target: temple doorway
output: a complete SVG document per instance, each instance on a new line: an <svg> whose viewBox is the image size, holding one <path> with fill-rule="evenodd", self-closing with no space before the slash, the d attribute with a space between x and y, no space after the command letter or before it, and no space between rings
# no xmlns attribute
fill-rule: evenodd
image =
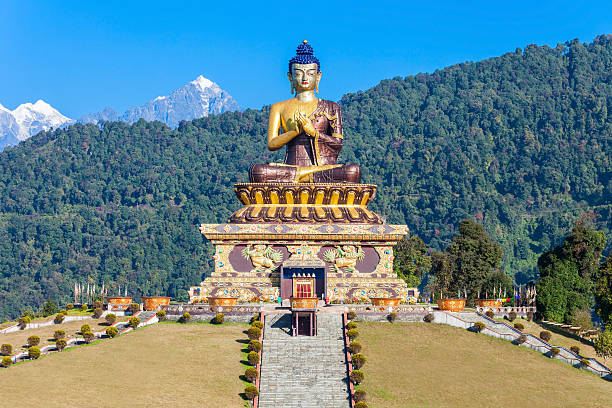
<svg viewBox="0 0 612 408"><path fill-rule="evenodd" d="M313 291L314 297L322 298L325 293L326 287L326 282L325 267L281 267L281 278L280 282L281 290L281 299L283 300L288 299L293 296L293 279L305 277L314 277L314 286ZM298 290L302 290L301 286Z"/></svg>

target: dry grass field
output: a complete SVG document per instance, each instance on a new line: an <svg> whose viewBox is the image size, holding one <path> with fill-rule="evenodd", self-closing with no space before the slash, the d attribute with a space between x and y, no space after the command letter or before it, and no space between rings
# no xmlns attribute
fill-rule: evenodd
<svg viewBox="0 0 612 408"><path fill-rule="evenodd" d="M100 331L104 330L108 327L104 318L100 319L88 319L80 321L73 321L60 324L55 324L40 328L21 330L6 334L0 334L0 344L8 343L13 345L14 352L23 349L27 349L26 342L28 337L35 335L40 337L40 342L39 347L49 344L55 344L55 340L53 339L53 335L56 330L61 329L66 332L66 338L74 337L83 324L88 324L93 331ZM119 316L116 321L121 321L129 319L129 317Z"/></svg>
<svg viewBox="0 0 612 408"><path fill-rule="evenodd" d="M370 323L360 322L358 328L364 355L369 359L364 367L365 380L361 387L368 392L368 401L371 408L448 407L502 407L506 406L565 407L612 407L612 384L592 374L548 358L537 352L491 337L444 325L423 323Z"/></svg>
<svg viewBox="0 0 612 408"><path fill-rule="evenodd" d="M526 327L522 332L539 336L540 332L544 330L551 331L551 340L548 342L553 345L565 347L568 349L572 346L578 346L580 349L580 354L585 357L593 358L597 358L595 351L591 344L578 338L574 338L570 334L564 335L565 334L555 332L535 322L531 322L524 319L517 319L513 322L505 321L512 326L515 323L521 323Z"/></svg>
<svg viewBox="0 0 612 408"><path fill-rule="evenodd" d="M240 396L243 386L239 378L243 371L240 363L242 344L236 341L247 337L243 332L248 326L238 324L215 326L204 324L156 324L119 337L45 356L39 360L22 363L0 371L0 380L2 391L2 406L15 407L76 407L85 406L108 407L153 407L157 406L180 407L244 407L244 402Z"/></svg>

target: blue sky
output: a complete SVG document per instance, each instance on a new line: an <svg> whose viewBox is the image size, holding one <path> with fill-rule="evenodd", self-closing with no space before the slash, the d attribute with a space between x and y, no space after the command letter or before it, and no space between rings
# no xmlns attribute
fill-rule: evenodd
<svg viewBox="0 0 612 408"><path fill-rule="evenodd" d="M612 2L543 1L515 2L476 1L340 1L336 2L254 1L163 1L26 1L0 0L0 103L12 110L21 103L43 99L72 119L110 106L121 112L129 107L140 105L159 95L165 95L201 74L217 83L245 107L256 108L291 96L286 78L287 62L302 39L308 38L322 64L321 98L337 100L345 93L368 89L383 79L426 72L465 61L476 61L499 55L533 43L552 46L576 38L589 43L597 34L612 33Z"/></svg>

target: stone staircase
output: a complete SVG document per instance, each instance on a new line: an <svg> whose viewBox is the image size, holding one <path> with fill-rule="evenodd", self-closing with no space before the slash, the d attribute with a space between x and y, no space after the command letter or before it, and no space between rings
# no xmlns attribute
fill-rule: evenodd
<svg viewBox="0 0 612 408"><path fill-rule="evenodd" d="M260 386L259 408L349 408L350 404L341 314L318 314L318 336L291 336L291 314L266 315L263 345Z"/></svg>

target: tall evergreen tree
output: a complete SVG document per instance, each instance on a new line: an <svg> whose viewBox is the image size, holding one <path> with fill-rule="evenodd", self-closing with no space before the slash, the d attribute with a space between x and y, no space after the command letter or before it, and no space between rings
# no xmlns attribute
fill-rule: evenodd
<svg viewBox="0 0 612 408"><path fill-rule="evenodd" d="M594 280L598 279L601 255L606 243L606 239L604 233L589 226L582 218L576 224L562 245L551 250L541 255L538 261L538 267L540 271L540 279L537 285L537 302L538 310L546 319L554 321L572 323L572 316L579 310L589 311L594 304L593 297Z"/></svg>

